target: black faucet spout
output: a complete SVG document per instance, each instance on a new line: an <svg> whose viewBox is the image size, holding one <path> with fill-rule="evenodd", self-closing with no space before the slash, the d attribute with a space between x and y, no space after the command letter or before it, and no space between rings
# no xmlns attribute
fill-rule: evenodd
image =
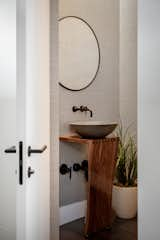
<svg viewBox="0 0 160 240"><path fill-rule="evenodd" d="M92 119L93 115L93 111L89 109L88 111L90 112L90 116Z"/></svg>
<svg viewBox="0 0 160 240"><path fill-rule="evenodd" d="M79 107L75 106L72 107L72 111L75 112L79 111L82 112L88 112L86 111L90 112L90 116L92 119L93 115L93 111L86 106L83 106L83 105Z"/></svg>

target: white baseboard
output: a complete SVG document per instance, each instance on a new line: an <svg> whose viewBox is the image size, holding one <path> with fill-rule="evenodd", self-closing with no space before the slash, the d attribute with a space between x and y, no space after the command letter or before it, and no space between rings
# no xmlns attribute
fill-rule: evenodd
<svg viewBox="0 0 160 240"><path fill-rule="evenodd" d="M86 206L87 202L85 199L84 201L78 202L64 206L60 207L60 226L73 221L83 217L85 217L86 213Z"/></svg>

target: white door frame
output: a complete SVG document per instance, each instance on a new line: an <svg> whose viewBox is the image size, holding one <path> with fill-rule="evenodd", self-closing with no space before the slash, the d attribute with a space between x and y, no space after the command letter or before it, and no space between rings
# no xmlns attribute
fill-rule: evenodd
<svg viewBox="0 0 160 240"><path fill-rule="evenodd" d="M160 239L160 231L159 222L160 210L159 205L160 199L159 180L160 156L159 158L160 148L160 142L159 138L160 132L160 128L159 126L160 120L160 49L159 45L160 39L160 31L159 27L160 15L160 1L154 0L139 0L138 3L138 72L138 147L139 154L138 163L138 187L139 191L138 196L139 211L138 220L139 228L138 239L141 240Z"/></svg>
<svg viewBox="0 0 160 240"><path fill-rule="evenodd" d="M51 78L50 87L50 99L51 105L50 103L51 108L50 113L51 111L51 135L50 133L51 140L50 138L51 146L51 163L50 167L51 173L50 172L51 180L51 184L50 182L51 188L51 240L59 240L59 100L58 67L58 7L59 1L57 0L50 0L50 54L51 52L50 59L50 74Z"/></svg>

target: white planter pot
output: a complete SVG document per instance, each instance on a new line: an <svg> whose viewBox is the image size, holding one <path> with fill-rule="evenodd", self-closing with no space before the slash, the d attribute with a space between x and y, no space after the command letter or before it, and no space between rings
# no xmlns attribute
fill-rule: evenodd
<svg viewBox="0 0 160 240"><path fill-rule="evenodd" d="M117 216L120 218L126 219L130 219L135 217L137 213L137 187L122 187L114 185L113 187L112 202L112 206L115 211Z"/></svg>

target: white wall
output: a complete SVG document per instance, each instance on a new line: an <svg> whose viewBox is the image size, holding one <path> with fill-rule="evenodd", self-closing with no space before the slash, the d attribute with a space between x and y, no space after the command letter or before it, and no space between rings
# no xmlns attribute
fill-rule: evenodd
<svg viewBox="0 0 160 240"><path fill-rule="evenodd" d="M11 98L15 97L16 89L16 1L14 0L1 0L0 3L0 28L1 32L0 37L0 97Z"/></svg>
<svg viewBox="0 0 160 240"><path fill-rule="evenodd" d="M156 240L160 239L160 227L159 223L160 217L160 189L159 185L160 173L160 125L159 127L160 119L160 0L139 0L138 9L139 7L138 18L138 42L139 46L138 53L139 68L138 77L138 88L139 92L138 97L138 120L139 162L138 168L139 172L139 240Z"/></svg>
<svg viewBox="0 0 160 240"><path fill-rule="evenodd" d="M9 147L16 144L16 0L0 0L0 32L1 30L0 39L0 239L5 240L16 240L16 173L15 175L16 167L16 156L13 154L9 155L4 153L4 150Z"/></svg>
<svg viewBox="0 0 160 240"><path fill-rule="evenodd" d="M119 88L120 97L119 101L120 113L120 117L125 128L131 125L131 129L132 133L136 135L137 129L137 0L120 0L120 53L119 68L120 66L119 77L120 81Z"/></svg>
<svg viewBox="0 0 160 240"><path fill-rule="evenodd" d="M16 144L16 104L15 99L0 99L0 110L1 114L0 119L0 239L9 240L16 240L16 176L15 172L16 168L16 156L13 154L5 154L4 151L7 147L9 147Z"/></svg>

